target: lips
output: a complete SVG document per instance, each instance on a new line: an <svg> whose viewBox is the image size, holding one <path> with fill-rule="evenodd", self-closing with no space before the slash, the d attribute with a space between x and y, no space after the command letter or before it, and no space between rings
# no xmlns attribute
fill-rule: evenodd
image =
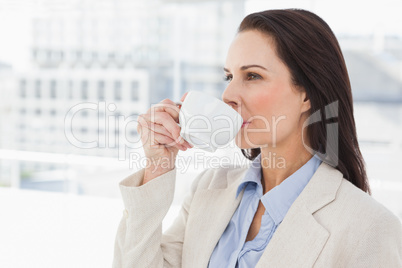
<svg viewBox="0 0 402 268"><path fill-rule="evenodd" d="M250 124L252 122L245 121L244 123L243 121L242 127L244 127L246 125Z"/></svg>
<svg viewBox="0 0 402 268"><path fill-rule="evenodd" d="M243 120L243 124L250 123L252 121Z"/></svg>

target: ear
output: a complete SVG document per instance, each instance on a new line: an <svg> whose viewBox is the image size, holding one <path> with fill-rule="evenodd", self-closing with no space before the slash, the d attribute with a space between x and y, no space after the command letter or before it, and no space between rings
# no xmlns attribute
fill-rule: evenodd
<svg viewBox="0 0 402 268"><path fill-rule="evenodd" d="M311 109L311 106L310 99L309 99L305 90L302 90L301 93L301 98L302 102L301 107L301 112L305 112Z"/></svg>

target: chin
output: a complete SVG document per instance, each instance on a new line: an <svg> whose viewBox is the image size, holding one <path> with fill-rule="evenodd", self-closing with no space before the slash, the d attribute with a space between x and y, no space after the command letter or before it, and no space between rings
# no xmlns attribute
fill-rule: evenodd
<svg viewBox="0 0 402 268"><path fill-rule="evenodd" d="M249 135L247 140L245 139L243 135L240 134L235 137L235 143L238 148L243 149L253 149L263 147L264 141L263 140L259 141L255 139L256 138L258 137L254 136L254 139ZM261 136L260 139L262 138Z"/></svg>
<svg viewBox="0 0 402 268"><path fill-rule="evenodd" d="M245 141L246 140L241 139L240 142L237 142L236 140L236 145L238 148L246 150L247 149L251 149L260 148L260 146L255 144L250 145L250 144Z"/></svg>

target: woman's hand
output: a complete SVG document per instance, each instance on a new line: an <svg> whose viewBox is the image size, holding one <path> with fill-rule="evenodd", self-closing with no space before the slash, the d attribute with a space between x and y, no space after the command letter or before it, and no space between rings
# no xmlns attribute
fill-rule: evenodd
<svg viewBox="0 0 402 268"><path fill-rule="evenodd" d="M143 184L162 174L174 169L176 157L179 150L186 150L193 147L180 136L181 127L178 125L179 119L179 109L174 102L168 99L166 99L153 106L144 114L139 115L138 120L137 132L141 136L141 140L148 163L145 172ZM186 92L181 99L183 102L187 94Z"/></svg>

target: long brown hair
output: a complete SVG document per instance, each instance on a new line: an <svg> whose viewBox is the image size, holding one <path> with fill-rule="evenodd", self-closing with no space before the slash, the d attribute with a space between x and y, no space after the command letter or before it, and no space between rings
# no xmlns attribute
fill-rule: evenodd
<svg viewBox="0 0 402 268"><path fill-rule="evenodd" d="M336 37L326 22L312 12L298 9L287 9L283 10L269 10L248 15L244 18L239 27L238 32L249 30L257 30L270 36L274 41L277 55L289 69L294 85L305 90L311 105L310 114L317 110L325 119L324 110L328 113L328 107L333 103L337 103L337 118L315 122L307 127L308 138L312 149L326 155L325 162L331 164L342 173L345 178L362 190L371 194L365 168L365 164L358 143L353 112L353 103L350 83L345 61ZM337 142L328 142L331 138L326 130L328 121L337 124ZM252 160L261 153L259 148L241 150L244 156Z"/></svg>

